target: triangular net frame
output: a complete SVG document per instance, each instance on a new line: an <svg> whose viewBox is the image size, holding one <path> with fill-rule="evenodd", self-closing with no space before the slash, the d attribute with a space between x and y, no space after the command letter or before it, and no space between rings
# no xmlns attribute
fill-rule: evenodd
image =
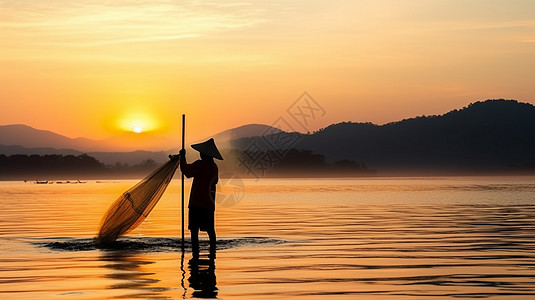
<svg viewBox="0 0 535 300"><path fill-rule="evenodd" d="M98 236L96 238L97 244L107 244L112 243L119 237L131 231L142 223L157 203L163 194L171 180L179 164L178 155L169 160L169 161L122 194L109 208L103 217L100 224Z"/></svg>

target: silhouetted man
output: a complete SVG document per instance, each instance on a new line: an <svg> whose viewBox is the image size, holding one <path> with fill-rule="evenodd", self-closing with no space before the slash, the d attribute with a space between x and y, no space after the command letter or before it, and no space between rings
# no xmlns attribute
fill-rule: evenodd
<svg viewBox="0 0 535 300"><path fill-rule="evenodd" d="M215 201L216 187L218 180L218 168L213 158L223 159L215 144L213 138L201 143L190 146L200 152L201 159L187 165L184 148L180 152L180 168L184 175L189 178L193 177L193 181L190 194L189 205L189 223L188 227L191 233L192 250L194 257L198 257L199 253L199 247L198 234L199 230L208 232L210 242L210 256L215 258L216 244L216 236L214 224Z"/></svg>

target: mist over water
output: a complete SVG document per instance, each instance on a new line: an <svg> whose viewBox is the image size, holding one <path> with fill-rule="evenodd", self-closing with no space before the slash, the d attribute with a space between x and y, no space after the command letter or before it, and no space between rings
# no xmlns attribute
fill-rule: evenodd
<svg viewBox="0 0 535 300"><path fill-rule="evenodd" d="M9 299L67 299L162 298L167 299L213 297L225 299L325 298L362 299L440 299L456 298L523 299L535 298L535 178L450 177L446 178L277 179L243 180L245 191L243 199L235 205L216 206L216 229L219 241L215 262L202 255L200 261L193 260L189 250L183 256L180 250L180 182L173 181L155 209L143 224L112 248L98 249L92 241L102 216L112 201L137 181L88 182L84 184L42 185L18 182L0 182L0 294ZM221 187L220 197L233 191L227 187ZM206 255L208 247L206 240L201 243L201 251Z"/></svg>

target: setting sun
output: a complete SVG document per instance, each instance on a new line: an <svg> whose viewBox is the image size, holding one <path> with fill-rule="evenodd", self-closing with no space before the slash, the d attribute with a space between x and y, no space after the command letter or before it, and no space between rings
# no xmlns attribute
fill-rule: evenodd
<svg viewBox="0 0 535 300"><path fill-rule="evenodd" d="M124 116L119 120L117 124L120 129L130 132L138 133L138 134L143 132L150 131L157 129L160 126L157 120L149 114L144 112L133 112L135 113L130 113Z"/></svg>

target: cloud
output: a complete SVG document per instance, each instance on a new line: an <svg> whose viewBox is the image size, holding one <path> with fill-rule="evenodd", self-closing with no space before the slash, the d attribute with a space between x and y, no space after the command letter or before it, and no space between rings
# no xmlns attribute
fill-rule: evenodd
<svg viewBox="0 0 535 300"><path fill-rule="evenodd" d="M520 30L527 29L531 30L535 29L535 20L517 20L513 21L499 21L495 22L491 21L487 22L467 22L461 23L456 26L454 25L451 29L458 30Z"/></svg>
<svg viewBox="0 0 535 300"><path fill-rule="evenodd" d="M0 6L0 33L10 40L11 47L40 46L47 45L69 47L97 46L108 44L135 43L187 39L216 34L220 32L253 26L265 20L262 9L245 2L228 3L220 4L216 2L208 3L201 3L197 1L123 1L119 4L115 1L1 1Z"/></svg>

